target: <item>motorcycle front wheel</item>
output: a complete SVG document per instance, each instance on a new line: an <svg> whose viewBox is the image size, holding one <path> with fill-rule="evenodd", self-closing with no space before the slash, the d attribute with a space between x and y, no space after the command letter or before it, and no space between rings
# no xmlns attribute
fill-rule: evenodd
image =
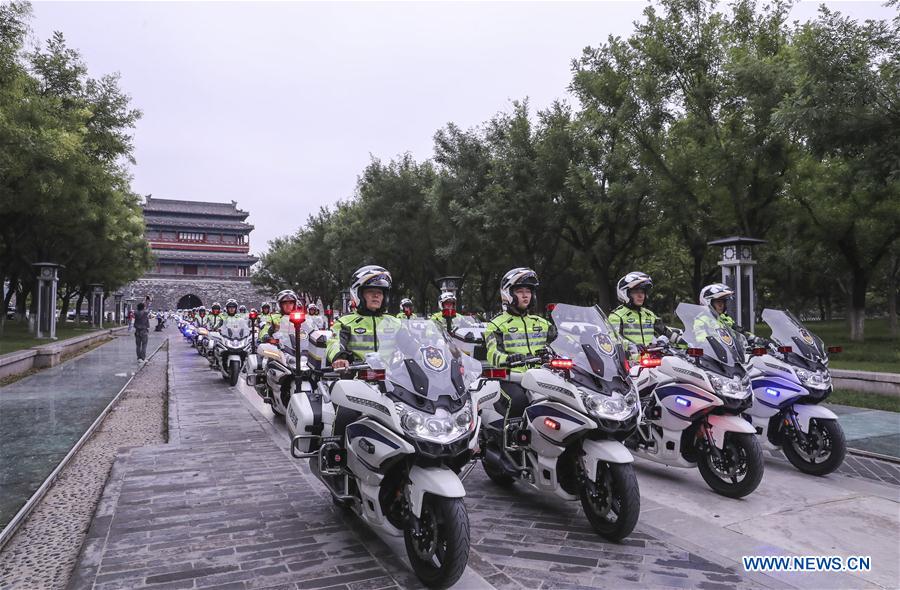
<svg viewBox="0 0 900 590"><path fill-rule="evenodd" d="M804 473L819 476L826 475L833 472L843 463L846 453L846 443L843 431L840 425L836 420L826 419L811 419L809 427L809 431L806 435L806 441L786 440L783 449L784 454L791 464Z"/></svg>
<svg viewBox="0 0 900 590"><path fill-rule="evenodd" d="M640 492L632 464L613 464L601 462L598 467L596 480L592 482L585 478L580 489L581 504L592 527L598 534L612 541L618 541L626 537L633 531L640 513Z"/></svg>
<svg viewBox="0 0 900 590"><path fill-rule="evenodd" d="M239 378L241 364L239 360L233 360L229 362L228 377L230 386L234 387L237 383Z"/></svg>
<svg viewBox="0 0 900 590"><path fill-rule="evenodd" d="M461 498L446 498L429 494L425 496L421 514L416 528L411 521L404 530L405 546L414 572L424 585L430 588L446 588L453 585L462 575L467 564L469 549L469 522L465 506Z"/></svg>
<svg viewBox="0 0 900 590"><path fill-rule="evenodd" d="M761 447L755 434L730 432L726 434L724 448L720 450L721 458L716 458L712 452L707 451L700 453L698 468L705 482L716 492L726 497L741 498L753 492L762 480L764 465Z"/></svg>

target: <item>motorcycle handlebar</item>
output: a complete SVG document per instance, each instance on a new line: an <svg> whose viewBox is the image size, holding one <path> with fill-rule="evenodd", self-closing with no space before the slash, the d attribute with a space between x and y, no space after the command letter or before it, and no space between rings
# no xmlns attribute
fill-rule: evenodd
<svg viewBox="0 0 900 590"><path fill-rule="evenodd" d="M333 369L330 371L321 371L321 377L324 379L329 380L339 379L352 372L355 372L372 369L367 363L351 364L344 369Z"/></svg>

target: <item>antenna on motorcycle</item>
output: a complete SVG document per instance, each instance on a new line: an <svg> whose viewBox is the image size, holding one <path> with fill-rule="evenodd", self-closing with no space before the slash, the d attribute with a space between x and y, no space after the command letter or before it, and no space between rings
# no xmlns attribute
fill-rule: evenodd
<svg viewBox="0 0 900 590"><path fill-rule="evenodd" d="M334 312L330 306L329 306L325 308L324 313L325 316L330 318L332 317Z"/></svg>
<svg viewBox="0 0 900 590"><path fill-rule="evenodd" d="M552 313L554 311L557 304L555 303L548 303L545 308L548 313Z"/></svg>
<svg viewBox="0 0 900 590"><path fill-rule="evenodd" d="M255 309L251 309L250 313L249 311L248 317L252 320L254 320L258 318L258 313Z"/></svg>

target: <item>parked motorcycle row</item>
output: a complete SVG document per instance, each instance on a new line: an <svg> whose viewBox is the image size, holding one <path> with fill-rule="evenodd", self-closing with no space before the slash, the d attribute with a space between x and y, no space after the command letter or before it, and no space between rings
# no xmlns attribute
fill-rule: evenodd
<svg viewBox="0 0 900 590"><path fill-rule="evenodd" d="M821 404L832 391L828 362L829 349L790 312L766 309L761 316L772 331L770 339L751 341L717 322L706 306L681 303L675 312L685 328L679 345L661 337L634 357L599 308L557 304L549 314L558 334L545 352L503 368L484 363L484 323L459 315L443 322L422 318L389 318L380 330L378 348L362 361L337 372L326 364L326 345L335 334L317 318L307 317L302 307L283 319L276 334L260 343L255 310L215 331L178 321L183 337L234 387L240 376L287 423L292 456L308 462L313 473L330 492L334 502L389 535L403 537L411 566L426 587L446 587L457 581L467 566L469 542L464 480L479 461L491 481L506 488L519 482L581 505L592 528L606 540L621 541L633 531L640 514L640 495L633 456L674 467L695 469L715 493L741 499L758 488L764 476L763 450L780 450L797 470L821 476L838 469L847 449L837 416ZM524 388L529 402L520 418L506 418L496 402L511 385ZM509 370L524 365L524 373Z"/></svg>

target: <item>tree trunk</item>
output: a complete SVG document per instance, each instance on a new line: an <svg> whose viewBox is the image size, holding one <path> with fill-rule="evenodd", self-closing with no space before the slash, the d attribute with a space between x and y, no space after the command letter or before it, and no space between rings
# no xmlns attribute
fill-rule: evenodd
<svg viewBox="0 0 900 590"><path fill-rule="evenodd" d="M75 310L75 321L76 325L80 324L81 318L81 309L84 299L84 295L83 290L79 290L78 298L76 303Z"/></svg>
<svg viewBox="0 0 900 590"><path fill-rule="evenodd" d="M888 292L887 296L888 304L889 324L890 334L892 338L898 338L898 320L897 309L898 289L897 279L898 273L897 271L900 260L897 256L893 256L890 261L888 272Z"/></svg>
<svg viewBox="0 0 900 590"><path fill-rule="evenodd" d="M864 331L865 309L866 291L868 283L868 276L863 272L858 270L853 272L852 276L851 295L848 317L850 324L850 340L860 342L864 341Z"/></svg>

